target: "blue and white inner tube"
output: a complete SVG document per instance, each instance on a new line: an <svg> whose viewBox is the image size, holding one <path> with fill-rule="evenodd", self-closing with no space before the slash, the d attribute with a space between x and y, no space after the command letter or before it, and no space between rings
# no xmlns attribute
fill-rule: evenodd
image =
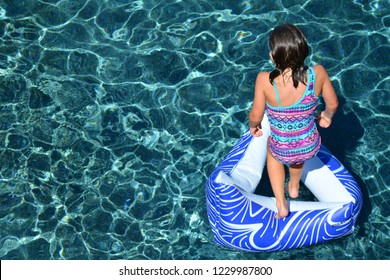
<svg viewBox="0 0 390 280"><path fill-rule="evenodd" d="M322 145L316 156L305 163L301 180L316 198L317 201L303 201L295 200L289 201L290 214L286 217L281 219L276 219L275 215L277 211L274 197L263 196L254 194L260 182L266 161L267 147L267 141L269 134L269 123L265 113L262 123L263 137L254 137L247 131L219 165L215 169L207 180L206 190L208 215L215 242L221 245L235 249L249 251L271 251L286 250L315 244L342 237L352 233L355 227L358 215L362 206L362 195L358 185L352 176L340 162Z"/></svg>

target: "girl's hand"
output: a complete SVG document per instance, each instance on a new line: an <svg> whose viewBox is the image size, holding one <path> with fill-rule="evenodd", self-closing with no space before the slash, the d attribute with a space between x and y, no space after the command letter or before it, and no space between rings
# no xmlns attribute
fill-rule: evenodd
<svg viewBox="0 0 390 280"><path fill-rule="evenodd" d="M250 127L250 134L251 132L252 136L257 137L259 137L263 135L262 131L261 130L261 126L259 125L255 127Z"/></svg>
<svg viewBox="0 0 390 280"><path fill-rule="evenodd" d="M316 119L321 127L326 128L327 128L331 125L332 121L332 118L329 117L325 112L326 111L322 111L319 115L317 115Z"/></svg>

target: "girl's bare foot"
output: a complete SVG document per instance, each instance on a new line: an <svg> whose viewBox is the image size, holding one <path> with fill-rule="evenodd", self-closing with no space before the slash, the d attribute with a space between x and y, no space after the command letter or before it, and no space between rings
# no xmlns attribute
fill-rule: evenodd
<svg viewBox="0 0 390 280"><path fill-rule="evenodd" d="M275 216L276 219L284 218L284 217L288 216L289 213L288 204L287 200L283 199L285 200L281 203L276 202L276 207L277 205L278 212Z"/></svg>
<svg viewBox="0 0 390 280"><path fill-rule="evenodd" d="M289 196L292 198L298 198L299 196L299 183L295 185L292 184L290 180L288 183L288 188Z"/></svg>

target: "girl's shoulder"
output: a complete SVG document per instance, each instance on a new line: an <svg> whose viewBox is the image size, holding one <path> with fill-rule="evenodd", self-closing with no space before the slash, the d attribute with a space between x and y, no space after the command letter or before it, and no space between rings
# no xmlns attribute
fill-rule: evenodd
<svg viewBox="0 0 390 280"><path fill-rule="evenodd" d="M271 73L267 72L259 72L256 79L256 83L263 86L267 86L271 85L271 84L269 80L269 74Z"/></svg>
<svg viewBox="0 0 390 280"><path fill-rule="evenodd" d="M311 67L313 68L313 69L318 80L319 77L320 79L325 76L327 76L327 73L325 69L322 65L318 64Z"/></svg>
<svg viewBox="0 0 390 280"><path fill-rule="evenodd" d="M315 92L319 95L321 94L324 84L327 84L325 83L329 82L329 78L328 74L323 66L318 64L318 65L313 66L316 78L315 87Z"/></svg>
<svg viewBox="0 0 390 280"><path fill-rule="evenodd" d="M257 76L257 79L269 79L269 72L259 72Z"/></svg>

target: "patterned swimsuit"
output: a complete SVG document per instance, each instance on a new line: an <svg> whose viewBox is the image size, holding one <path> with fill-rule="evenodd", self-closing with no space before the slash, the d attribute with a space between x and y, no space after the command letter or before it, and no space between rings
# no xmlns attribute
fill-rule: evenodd
<svg viewBox="0 0 390 280"><path fill-rule="evenodd" d="M279 162L286 164L300 164L309 159L315 156L321 144L321 138L316 126L314 113L319 100L314 92L315 76L314 69L310 67L307 72L308 74L308 84L304 93L300 100L290 106L281 106L279 94L274 82L274 89L279 106L277 107L266 104L271 130L269 141L269 147L272 154Z"/></svg>

